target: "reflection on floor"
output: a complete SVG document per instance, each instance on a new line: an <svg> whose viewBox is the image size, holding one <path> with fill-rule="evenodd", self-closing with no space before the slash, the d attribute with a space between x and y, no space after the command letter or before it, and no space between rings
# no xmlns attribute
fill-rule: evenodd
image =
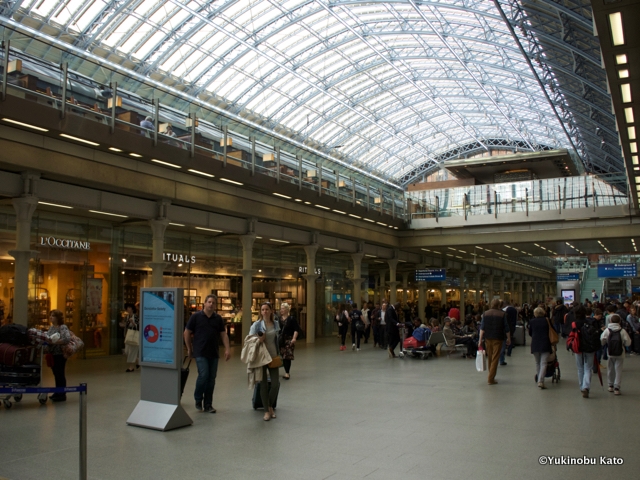
<svg viewBox="0 0 640 480"><path fill-rule="evenodd" d="M322 339L314 346L299 345L289 381L282 380L276 419L264 423L261 411L252 411L244 364L239 362L239 348L235 348L232 360L220 365L214 399L218 414L196 413L192 394L197 374L193 367L182 402L195 425L165 433L128 426L124 423L139 399L139 373L127 373L123 356L69 362L68 371L69 385L88 382L88 470L90 479L160 479L171 478L278 479L446 479L635 478L640 464L634 427L640 420L637 407L640 394L640 357L626 358L621 397L602 389L594 376L591 398L583 400L578 389L575 361L569 352L560 351L561 381L541 391L534 381L534 362L528 347L516 347L506 366L498 368L498 386L487 386L485 374L476 372L474 362L454 355L427 360L389 359L385 352L365 344L361 352L339 352L336 339ZM13 480L78 479L78 399L72 395L66 403L39 405L35 396L27 396L10 410L0 407L0 476ZM624 458L623 466L540 466L541 455L581 457L615 456ZM45 384L52 385L51 373L46 372Z"/></svg>

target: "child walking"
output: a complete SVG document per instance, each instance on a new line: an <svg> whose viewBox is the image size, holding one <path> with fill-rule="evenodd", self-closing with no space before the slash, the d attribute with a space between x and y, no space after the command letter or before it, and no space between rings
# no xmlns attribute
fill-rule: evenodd
<svg viewBox="0 0 640 480"><path fill-rule="evenodd" d="M608 346L608 370L607 374L608 380L608 391L612 392L616 395L620 395L621 377L625 354L625 348L631 344L631 339L625 330L620 327L621 320L620 316L616 314L609 315L609 325L603 332L601 336L601 343Z"/></svg>

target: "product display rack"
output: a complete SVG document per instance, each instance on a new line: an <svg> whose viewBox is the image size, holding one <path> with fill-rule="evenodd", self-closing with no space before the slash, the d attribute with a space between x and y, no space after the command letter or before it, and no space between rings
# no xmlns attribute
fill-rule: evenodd
<svg viewBox="0 0 640 480"><path fill-rule="evenodd" d="M65 299L65 309L64 314L65 324L68 326L73 325L75 318L74 318L78 312L79 294L80 291L76 289L69 289L66 294Z"/></svg>

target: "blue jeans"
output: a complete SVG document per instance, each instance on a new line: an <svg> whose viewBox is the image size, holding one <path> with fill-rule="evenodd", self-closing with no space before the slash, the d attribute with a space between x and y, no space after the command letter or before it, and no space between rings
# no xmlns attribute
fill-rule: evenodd
<svg viewBox="0 0 640 480"><path fill-rule="evenodd" d="M217 373L218 363L218 358L197 357L196 361L198 372L194 396L196 403L203 403L205 409L211 407L212 407L212 398L215 385L215 381Z"/></svg>
<svg viewBox="0 0 640 480"><path fill-rule="evenodd" d="M594 353L584 353L580 354L575 354L578 373L578 378L580 389L581 391L585 389L589 390L590 388L592 373L594 362Z"/></svg>
<svg viewBox="0 0 640 480"><path fill-rule="evenodd" d="M506 340L503 341L502 348L500 354L499 364L505 363L505 353L508 353L510 356L513 348L513 339L512 339L511 343L507 348L506 341Z"/></svg>

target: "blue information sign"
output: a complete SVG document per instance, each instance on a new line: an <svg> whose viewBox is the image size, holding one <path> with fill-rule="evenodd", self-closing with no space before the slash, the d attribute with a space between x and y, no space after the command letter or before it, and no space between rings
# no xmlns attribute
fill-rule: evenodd
<svg viewBox="0 0 640 480"><path fill-rule="evenodd" d="M174 289L142 291L141 316L141 360L143 364L150 364L154 366L175 367L176 363L175 294Z"/></svg>
<svg viewBox="0 0 640 480"><path fill-rule="evenodd" d="M444 281L446 278L446 269L418 269L415 273L415 280L419 282L420 281Z"/></svg>
<svg viewBox="0 0 640 480"><path fill-rule="evenodd" d="M579 279L579 273L558 273L557 276L557 280L558 282L563 281L578 281Z"/></svg>
<svg viewBox="0 0 640 480"><path fill-rule="evenodd" d="M637 265L633 263L627 263L625 264L598 264L598 277L603 278L637 277Z"/></svg>

